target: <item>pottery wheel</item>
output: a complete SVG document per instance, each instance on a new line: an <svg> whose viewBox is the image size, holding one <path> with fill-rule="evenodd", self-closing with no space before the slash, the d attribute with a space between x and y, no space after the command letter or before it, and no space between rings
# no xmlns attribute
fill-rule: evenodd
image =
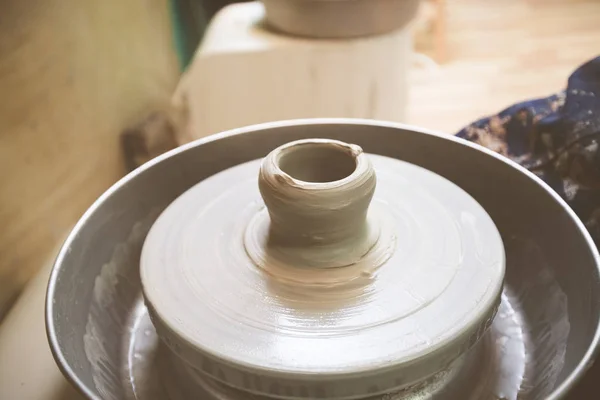
<svg viewBox="0 0 600 400"><path fill-rule="evenodd" d="M141 257L141 275L146 303L159 336L195 375L206 376L241 390L278 398L359 398L406 388L442 370L474 344L491 323L499 303L504 275L504 250L498 230L483 208L460 187L432 172L395 159L364 154L359 147L329 140L311 140L292 143L276 150L266 158L238 165L204 180L184 193L163 212L148 234Z"/></svg>

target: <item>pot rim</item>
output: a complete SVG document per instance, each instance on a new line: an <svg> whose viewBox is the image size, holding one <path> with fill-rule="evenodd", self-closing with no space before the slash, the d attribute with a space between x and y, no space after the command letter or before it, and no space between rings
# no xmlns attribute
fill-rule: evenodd
<svg viewBox="0 0 600 400"><path fill-rule="evenodd" d="M94 201L72 229L60 250L52 268L47 289L45 303L45 318L46 332L52 355L61 372L74 387L89 399L102 400L78 376L65 357L60 347L53 316L55 312L53 302L56 292L56 286L63 262L73 242L88 220L104 202L134 178L157 164L178 154L208 143L226 138L263 130L292 126L323 125L356 125L402 129L439 138L478 150L520 171L540 186L557 201L574 221L596 260L596 267L600 276L600 254L584 224L565 201L541 179L517 163L482 146L448 134L400 123L367 119L339 118L314 118L310 119L295 119L257 124L226 131L201 138L173 149L149 161L120 179ZM600 323L598 323L593 338L584 355L570 374L548 395L547 400L557 400L563 398L580 380L592 365L600 350ZM600 281L596 285L600 291Z"/></svg>

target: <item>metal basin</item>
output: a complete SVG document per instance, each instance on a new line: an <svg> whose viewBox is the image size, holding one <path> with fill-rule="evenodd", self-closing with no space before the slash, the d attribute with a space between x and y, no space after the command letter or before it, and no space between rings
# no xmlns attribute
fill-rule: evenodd
<svg viewBox="0 0 600 400"><path fill-rule="evenodd" d="M534 176L515 164L485 149L453 137L439 135L396 124L371 121L318 119L272 123L227 132L209 137L179 148L148 163L124 178L103 195L83 216L61 250L50 279L46 307L46 321L50 345L58 365L69 380L86 396L93 399L164 399L167 388L155 364L162 352L141 299L138 264L140 252L146 233L160 212L171 202L194 184L222 170L263 156L276 147L292 140L318 137L336 139L360 145L367 152L404 160L431 170L454 182L472 195L490 214L502 235L507 257L507 271L503 303L490 334L473 353L462 359L462 370L422 390L423 398L528 399L591 398L596 391L592 376L583 387L579 381L592 364L599 342L600 297L599 258L595 246L579 219L553 191ZM243 398L231 392L227 395L207 394L207 398L232 399ZM412 398L399 394L389 399Z"/></svg>

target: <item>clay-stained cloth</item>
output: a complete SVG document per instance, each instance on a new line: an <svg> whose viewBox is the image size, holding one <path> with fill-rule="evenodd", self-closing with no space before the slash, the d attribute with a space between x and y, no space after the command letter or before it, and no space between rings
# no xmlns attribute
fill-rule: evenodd
<svg viewBox="0 0 600 400"><path fill-rule="evenodd" d="M462 129L457 136L477 143L504 155L528 169L542 179L567 201L587 227L597 245L600 245L600 56L578 67L569 78L566 90L546 98L541 98L523 102L511 106L497 114L477 121Z"/></svg>

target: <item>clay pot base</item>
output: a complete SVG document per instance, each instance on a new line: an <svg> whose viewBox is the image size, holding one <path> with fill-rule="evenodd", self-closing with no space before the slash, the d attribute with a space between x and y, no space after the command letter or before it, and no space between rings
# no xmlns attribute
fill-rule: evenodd
<svg viewBox="0 0 600 400"><path fill-rule="evenodd" d="M376 244L359 263L340 268L299 268L281 260L265 257L263 251L268 244L269 218L256 183L261 161L252 161L221 172L197 184L172 203L157 220L146 239L141 260L141 275L145 299L158 334L174 353L203 373L239 389L276 397L329 398L360 398L410 386L442 370L474 344L491 322L499 303L504 275L504 252L499 233L488 215L466 192L444 178L416 166L387 157L368 155L377 173L377 186L367 219L377 238Z"/></svg>

